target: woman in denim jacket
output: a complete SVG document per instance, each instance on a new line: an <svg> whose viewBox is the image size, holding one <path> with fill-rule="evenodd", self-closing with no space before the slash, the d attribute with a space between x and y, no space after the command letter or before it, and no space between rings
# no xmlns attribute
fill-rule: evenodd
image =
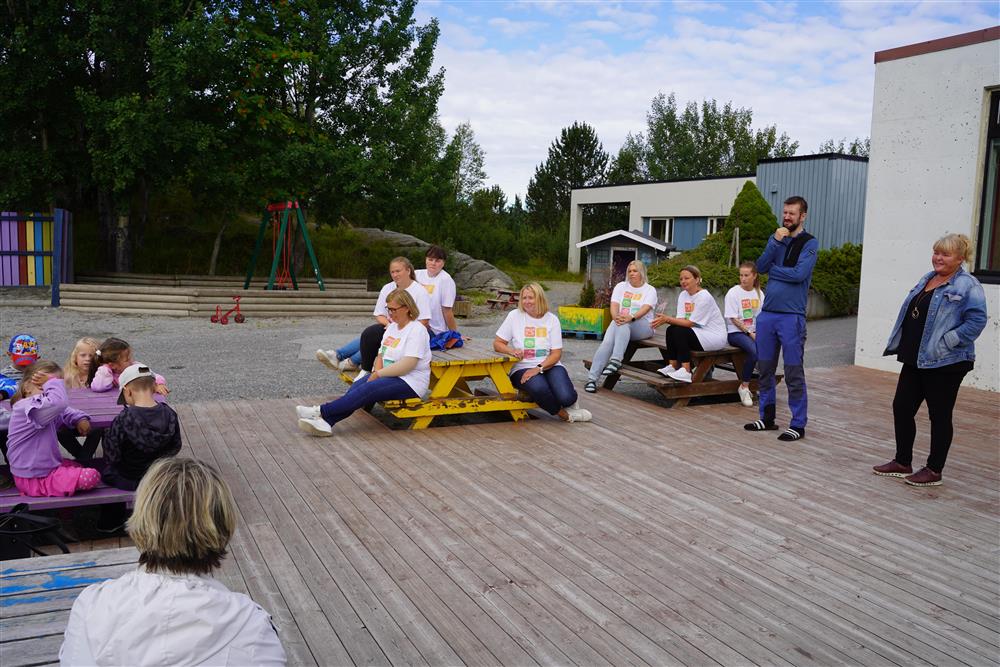
<svg viewBox="0 0 1000 667"><path fill-rule="evenodd" d="M934 270L920 279L903 304L883 355L895 354L902 365L893 402L893 412L897 452L893 460L873 468L875 475L903 477L907 483L916 486L935 486L941 484L942 472L953 435L952 413L962 379L972 369L975 357L974 342L984 329L987 321L985 294L981 283L962 268L962 263L970 259L972 243L964 234L948 234L933 245L932 265ZM911 465L913 445L916 433L915 415L923 401L927 402L931 426L930 453L925 467L913 474Z"/></svg>

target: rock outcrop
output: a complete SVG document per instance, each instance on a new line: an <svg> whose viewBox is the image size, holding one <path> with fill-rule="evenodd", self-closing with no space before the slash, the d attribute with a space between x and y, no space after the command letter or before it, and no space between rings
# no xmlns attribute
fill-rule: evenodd
<svg viewBox="0 0 1000 667"><path fill-rule="evenodd" d="M509 289L513 287L513 280L505 273L489 263L457 251L450 251L445 268L453 277L459 289L467 290L472 289L487 290L498 289ZM416 251L423 253L430 244L414 236L393 231L374 228L354 228L354 230L374 240L384 241L408 255Z"/></svg>

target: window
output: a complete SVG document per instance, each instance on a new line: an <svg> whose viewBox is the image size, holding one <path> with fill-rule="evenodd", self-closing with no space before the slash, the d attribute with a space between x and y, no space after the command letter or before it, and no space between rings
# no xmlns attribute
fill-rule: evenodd
<svg viewBox="0 0 1000 667"><path fill-rule="evenodd" d="M596 249L592 251L593 265L596 267L604 267L608 265L610 261L610 256L608 248L602 248L600 249Z"/></svg>
<svg viewBox="0 0 1000 667"><path fill-rule="evenodd" d="M650 236L664 241L668 243L672 243L673 233L673 218L650 218Z"/></svg>
<svg viewBox="0 0 1000 667"><path fill-rule="evenodd" d="M710 235L716 233L724 228L726 217L711 217L713 218L708 218L706 235Z"/></svg>
<svg viewBox="0 0 1000 667"><path fill-rule="evenodd" d="M976 275L991 282L1000 282L1000 91L991 92L986 143L986 161L984 172L983 194L979 229L975 271Z"/></svg>

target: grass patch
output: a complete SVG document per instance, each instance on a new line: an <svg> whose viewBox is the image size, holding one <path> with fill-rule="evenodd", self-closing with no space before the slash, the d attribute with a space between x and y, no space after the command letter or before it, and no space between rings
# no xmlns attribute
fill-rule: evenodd
<svg viewBox="0 0 1000 667"><path fill-rule="evenodd" d="M544 281L572 282L583 283L584 273L577 273L555 268L549 263L540 259L535 259L523 264L515 264L502 259L497 263L497 267L509 275L517 286L532 282L540 283L545 289Z"/></svg>

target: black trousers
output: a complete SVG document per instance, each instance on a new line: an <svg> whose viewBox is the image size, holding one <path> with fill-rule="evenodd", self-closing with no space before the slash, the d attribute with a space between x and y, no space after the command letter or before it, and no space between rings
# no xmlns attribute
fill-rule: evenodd
<svg viewBox="0 0 1000 667"><path fill-rule="evenodd" d="M693 328L671 325L667 327L665 334L665 341L667 356L667 360L676 360L682 363L691 362L691 351L703 351L703 348L698 339Z"/></svg>
<svg viewBox="0 0 1000 667"><path fill-rule="evenodd" d="M380 324L376 323L366 328L362 333L360 338L361 368L366 371L371 372L376 358L377 358L383 336L385 332L385 327Z"/></svg>
<svg viewBox="0 0 1000 667"><path fill-rule="evenodd" d="M942 471L952 442L953 432L952 415L960 385L967 371L949 368L919 369L914 365L904 364L900 373L892 406L897 450L895 460L902 465L912 465L912 452L916 434L915 416L921 404L926 400L931 426L930 451L926 466L938 474Z"/></svg>

